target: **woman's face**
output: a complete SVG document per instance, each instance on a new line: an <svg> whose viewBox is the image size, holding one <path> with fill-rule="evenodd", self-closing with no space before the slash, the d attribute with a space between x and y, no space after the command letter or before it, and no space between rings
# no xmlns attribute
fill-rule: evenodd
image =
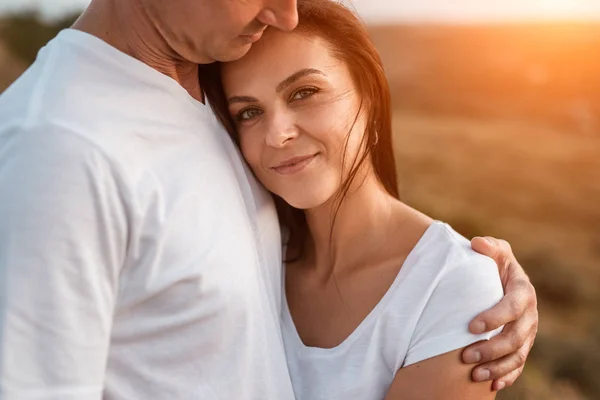
<svg viewBox="0 0 600 400"><path fill-rule="evenodd" d="M349 71L344 63L332 56L329 46L324 40L316 37L308 38L296 33L285 33L269 28L261 41L255 45L245 57L240 60L223 65L223 83L231 114L236 122L242 153L258 178L267 189L281 197L293 207L304 209L314 208L327 202L339 189L358 152L365 127L362 116L357 119L360 101Z"/></svg>

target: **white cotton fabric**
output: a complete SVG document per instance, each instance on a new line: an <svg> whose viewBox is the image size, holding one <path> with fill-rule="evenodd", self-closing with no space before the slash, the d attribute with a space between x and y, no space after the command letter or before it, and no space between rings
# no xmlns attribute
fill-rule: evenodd
<svg viewBox="0 0 600 400"><path fill-rule="evenodd" d="M0 399L5 400L184 400L293 399L280 328L281 282L281 240L277 217L270 195L261 188L244 165L237 150L208 107L194 100L173 80L94 37L75 30L65 30L42 50L35 64L0 97Z"/></svg>
<svg viewBox="0 0 600 400"><path fill-rule="evenodd" d="M379 400L383 399L399 369L429 358L462 348L477 341L491 338L501 330L476 336L468 332L468 326L471 320L481 312L494 306L504 295L497 267L494 261L471 250L470 243L444 223L435 221L429 228L409 255L387 293L350 336L339 345L330 349L305 346L300 339L284 298L283 317L283 333L288 363L297 400Z"/></svg>

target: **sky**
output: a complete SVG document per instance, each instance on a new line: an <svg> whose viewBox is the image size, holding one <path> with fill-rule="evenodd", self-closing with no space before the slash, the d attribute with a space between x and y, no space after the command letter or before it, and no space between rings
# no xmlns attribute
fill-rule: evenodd
<svg viewBox="0 0 600 400"><path fill-rule="evenodd" d="M354 7L363 18L369 22L418 21L475 21L533 19L571 18L593 19L600 20L600 0L409 0L351 0ZM44 15L50 18L58 17L68 12L82 9L88 4L90 0L0 0L0 14L10 11L27 8L33 8L41 10Z"/></svg>

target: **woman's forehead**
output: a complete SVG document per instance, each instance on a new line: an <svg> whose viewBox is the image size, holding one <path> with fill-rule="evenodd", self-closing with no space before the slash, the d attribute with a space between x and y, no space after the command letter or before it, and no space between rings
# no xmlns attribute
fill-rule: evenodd
<svg viewBox="0 0 600 400"><path fill-rule="evenodd" d="M239 60L223 64L223 78L225 86L229 86L252 83L251 80L271 80L276 81L285 78L300 69L309 68L331 71L338 67L341 62L332 56L328 43L319 37L306 35L294 32L289 33L269 28L261 40L253 46L246 56Z"/></svg>

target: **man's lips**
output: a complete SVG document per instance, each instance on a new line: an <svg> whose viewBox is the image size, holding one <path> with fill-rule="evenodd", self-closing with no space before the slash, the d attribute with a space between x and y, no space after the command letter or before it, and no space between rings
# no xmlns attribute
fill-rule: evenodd
<svg viewBox="0 0 600 400"><path fill-rule="evenodd" d="M264 30L262 30L258 32L257 33L245 35L241 35L241 37L247 40L248 42L253 43L254 43L261 39L262 35L264 34Z"/></svg>
<svg viewBox="0 0 600 400"><path fill-rule="evenodd" d="M302 170L312 162L316 157L318 153L310 154L311 155L293 157L283 161L271 167L271 169L280 174L285 175L293 174Z"/></svg>

